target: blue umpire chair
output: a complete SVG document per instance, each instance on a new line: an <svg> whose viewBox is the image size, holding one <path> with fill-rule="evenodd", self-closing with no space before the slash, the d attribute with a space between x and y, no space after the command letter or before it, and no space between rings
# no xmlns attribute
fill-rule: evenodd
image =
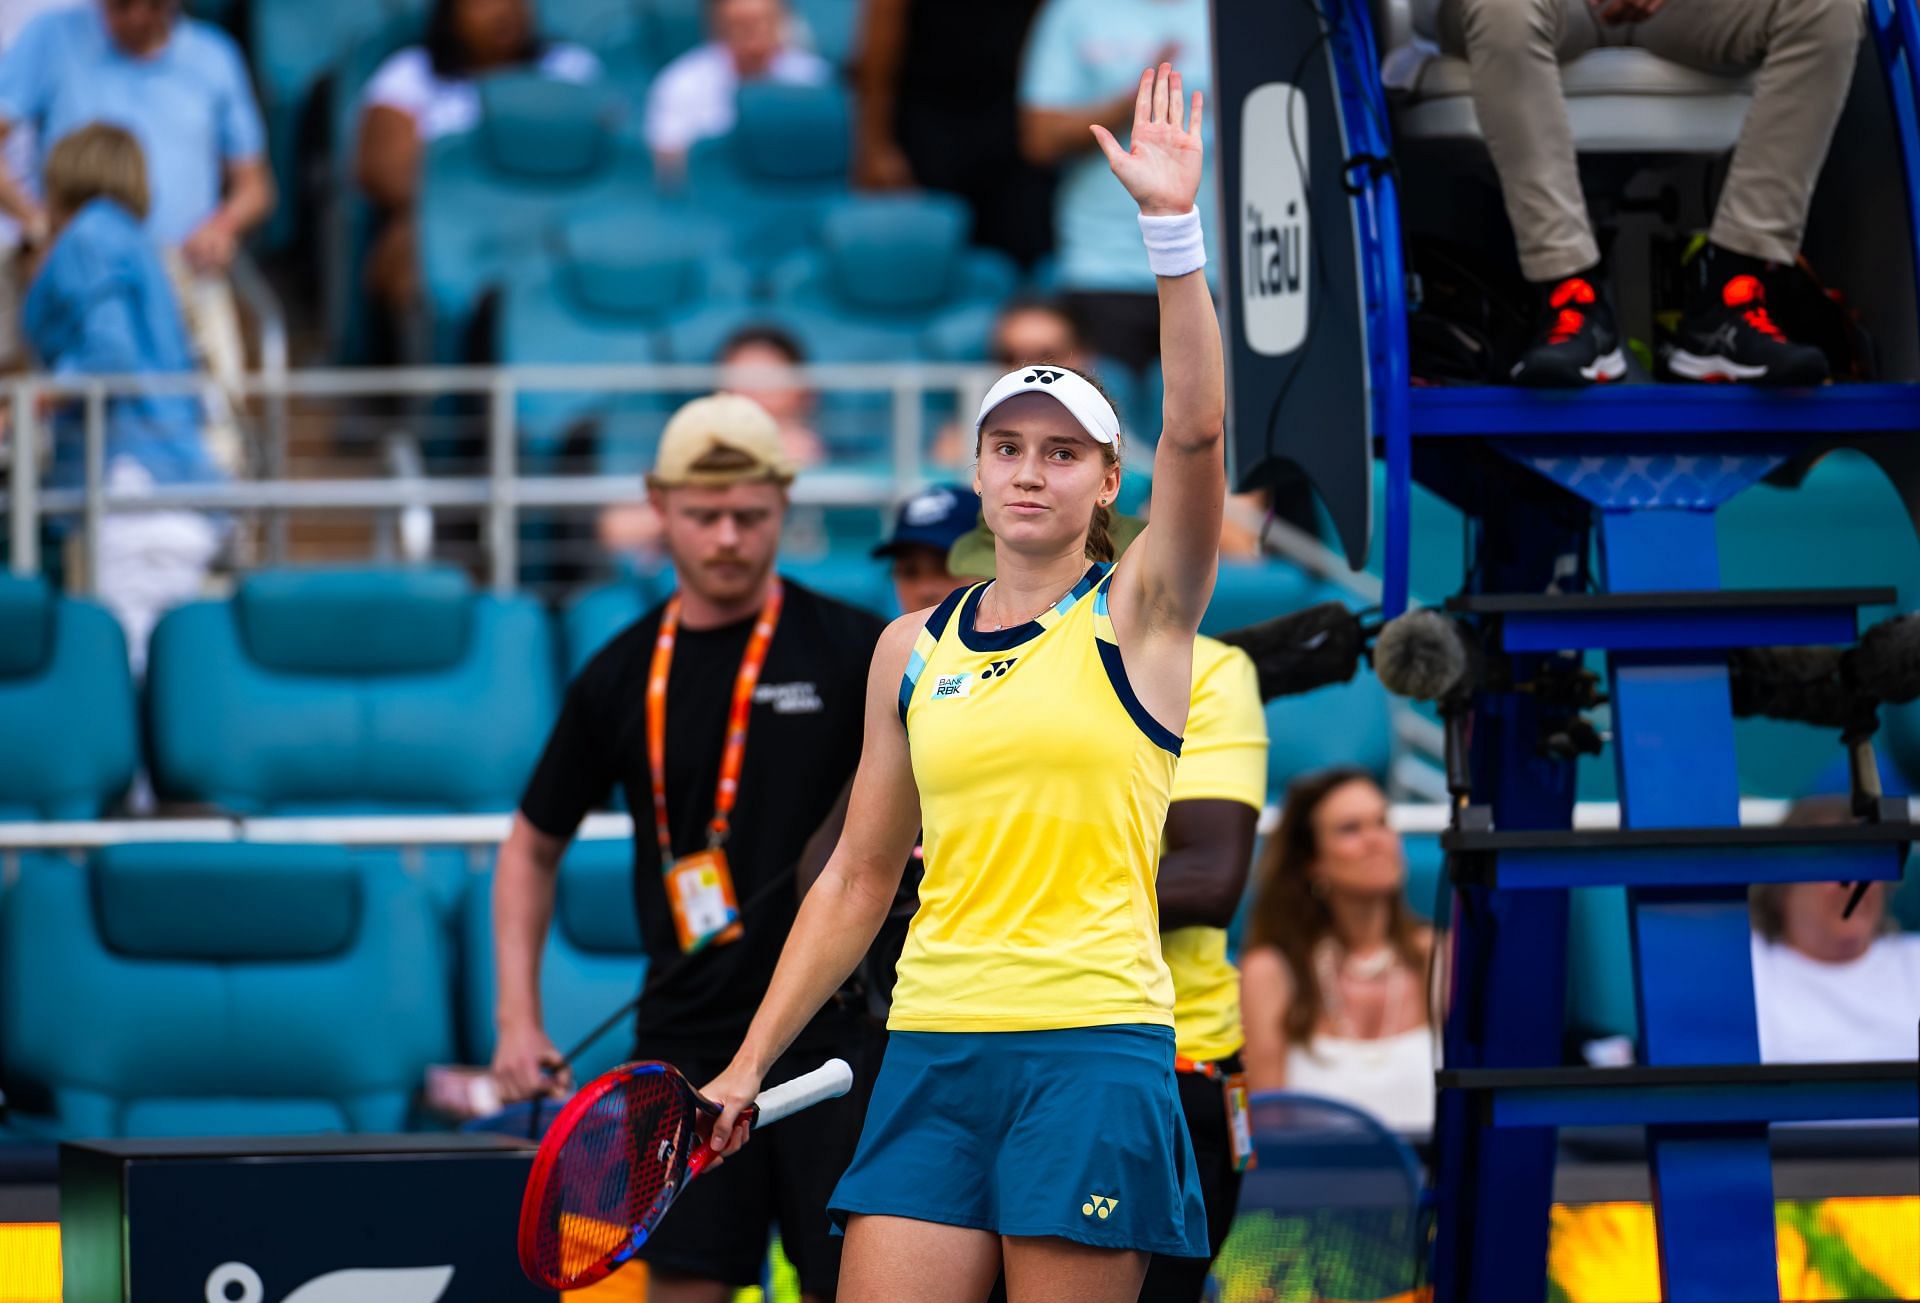
<svg viewBox="0 0 1920 1303"><path fill-rule="evenodd" d="M1860 725L1828 757L1851 760L1857 825L1812 829L1742 826L1729 657L1749 647L1849 645L1898 594L1882 575L1823 589L1739 571L1738 538L1716 528L1721 511L1764 479L1788 479L1836 448L1855 448L1880 464L1912 516L1920 497L1920 354L1913 325L1920 292L1920 26L1912 6L1867 0L1868 40L1808 229L1808 247L1887 346L1883 379L1803 391L1626 383L1576 394L1413 382L1408 327L1421 282L1409 275L1407 230L1474 206L1472 175L1487 176L1466 66L1433 51L1432 2L1339 0L1298 7L1215 0L1223 210L1260 222L1247 241L1226 240L1230 367L1243 471L1279 451L1312 474L1357 565L1370 530L1369 460L1382 458L1383 613L1407 608L1416 482L1466 516L1469 542L1447 612L1473 629L1486 659L1449 734L1452 826L1441 837L1454 904L1435 1143L1436 1213L1431 1273L1436 1303L1542 1303L1557 1129L1622 1124L1645 1127L1665 1297L1673 1303L1778 1297L1769 1127L1779 1122L1916 1116L1912 1064L1761 1065L1749 958L1748 887L1756 882L1898 879L1913 834L1903 800L1885 799ZM1713 183L1709 158L1732 145L1745 109L1746 79L1703 76L1626 49L1593 52L1562 71L1575 145L1594 178L1620 179L1653 164ZM1637 1067L1563 1067L1568 962L1582 951L1628 957ZM1573 827L1579 767L1598 759L1614 768L1622 828ZM1244 262L1274 234L1301 254L1298 278ZM1597 913L1569 904L1573 892L1612 887ZM1612 713L1607 735L1584 718L1604 704Z"/></svg>

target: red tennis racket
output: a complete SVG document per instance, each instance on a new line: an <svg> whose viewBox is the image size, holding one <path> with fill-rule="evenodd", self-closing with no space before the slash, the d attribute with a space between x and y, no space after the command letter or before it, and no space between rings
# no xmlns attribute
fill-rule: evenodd
<svg viewBox="0 0 1920 1303"><path fill-rule="evenodd" d="M539 1146L522 1203L517 1248L523 1269L533 1282L549 1290L575 1290L602 1280L633 1256L687 1185L712 1165L717 1155L706 1141L721 1107L700 1095L681 1073L663 1062L637 1062L620 1066L589 1083L565 1105ZM815 1070L762 1092L740 1118L741 1126L766 1125L806 1107L847 1093L853 1077L847 1062L835 1058Z"/></svg>

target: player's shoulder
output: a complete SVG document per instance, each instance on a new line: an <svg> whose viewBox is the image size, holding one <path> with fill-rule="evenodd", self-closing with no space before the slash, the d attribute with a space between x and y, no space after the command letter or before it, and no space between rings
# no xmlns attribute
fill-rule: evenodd
<svg viewBox="0 0 1920 1303"><path fill-rule="evenodd" d="M1258 712L1261 707L1256 666L1246 651L1204 635L1196 635L1193 647L1192 681L1194 700L1215 699L1226 705Z"/></svg>

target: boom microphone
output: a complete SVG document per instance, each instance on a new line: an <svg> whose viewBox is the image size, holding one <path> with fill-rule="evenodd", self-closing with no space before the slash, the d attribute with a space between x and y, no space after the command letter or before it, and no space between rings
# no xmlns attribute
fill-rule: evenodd
<svg viewBox="0 0 1920 1303"><path fill-rule="evenodd" d="M1920 616L1909 614L1887 619L1869 629L1854 648L1844 650L1821 647L1740 648L1728 656L1734 713L1741 717L1757 715L1847 730L1860 721L1863 711L1880 703L1903 704L1920 697Z"/></svg>
<svg viewBox="0 0 1920 1303"><path fill-rule="evenodd" d="M1248 652L1256 668L1263 702L1351 680L1358 667L1364 642L1360 618L1339 602L1330 601L1218 635L1218 640Z"/></svg>
<svg viewBox="0 0 1920 1303"><path fill-rule="evenodd" d="M1823 647L1740 648L1729 655L1729 675L1733 712L1736 717L1762 716L1840 729L1849 728L1860 710L1857 695L1845 680L1842 668L1843 653L1839 649Z"/></svg>
<svg viewBox="0 0 1920 1303"><path fill-rule="evenodd" d="M1372 659L1379 681L1390 693L1416 700L1439 701L1472 684L1476 656L1470 633L1458 621L1430 608L1409 610L1385 624L1374 645Z"/></svg>
<svg viewBox="0 0 1920 1303"><path fill-rule="evenodd" d="M1861 638L1857 646L1842 655L1845 672L1863 692L1883 703L1904 704L1920 697L1920 616L1910 613L1889 618L1870 628Z"/></svg>

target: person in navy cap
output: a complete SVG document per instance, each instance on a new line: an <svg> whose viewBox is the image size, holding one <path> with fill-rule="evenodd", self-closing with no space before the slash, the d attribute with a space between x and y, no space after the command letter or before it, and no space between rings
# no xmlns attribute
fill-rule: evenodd
<svg viewBox="0 0 1920 1303"><path fill-rule="evenodd" d="M981 498L969 489L948 485L936 485L917 492L900 506L892 535L873 549L873 557L890 559L892 579L902 613L910 613L938 605L956 588L982 576L956 574L949 569L948 550L980 523Z"/></svg>

